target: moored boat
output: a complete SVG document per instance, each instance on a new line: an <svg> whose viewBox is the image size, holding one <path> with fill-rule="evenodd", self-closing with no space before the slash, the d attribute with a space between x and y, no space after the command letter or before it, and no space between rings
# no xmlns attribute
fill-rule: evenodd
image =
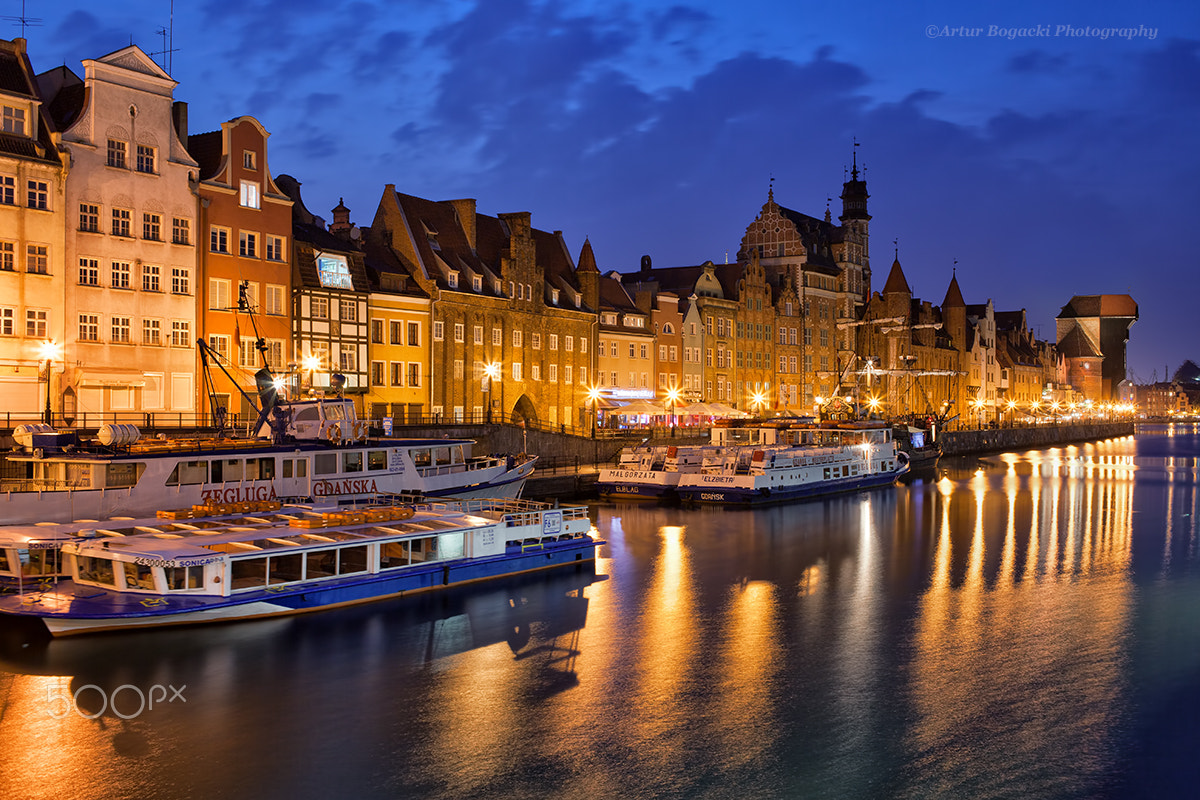
<svg viewBox="0 0 1200 800"><path fill-rule="evenodd" d="M64 568L71 578L20 590L0 598L0 614L40 619L51 633L58 636L122 629L238 620L287 615L370 601L507 575L594 560L596 544L585 506L560 507L520 500L465 500L452 502L348 509L263 503L216 505L163 513L154 519L108 521L83 532L75 525L13 526L43 538L71 537L60 545Z"/></svg>
<svg viewBox="0 0 1200 800"><path fill-rule="evenodd" d="M15 435L22 452L6 456L10 464L25 464L25 477L0 479L0 524L151 515L164 505L183 506L206 502L299 501L361 502L382 494L434 498L518 498L537 458L532 456L472 456L472 440L372 438L365 423L357 419L352 401L341 398L320 398L289 403L287 427L276 436L245 439L209 437L185 439L143 439L134 425L105 425L95 440L83 442L71 431L56 431L46 426L20 426Z"/></svg>

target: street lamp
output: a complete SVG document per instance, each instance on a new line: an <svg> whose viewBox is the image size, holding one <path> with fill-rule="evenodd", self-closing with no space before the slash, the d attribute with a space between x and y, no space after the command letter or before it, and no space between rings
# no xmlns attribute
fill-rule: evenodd
<svg viewBox="0 0 1200 800"><path fill-rule="evenodd" d="M666 398L668 413L671 419L671 436L674 437L676 432L677 419L674 414L674 410L678 404L680 393L678 388L671 388L667 393Z"/></svg>
<svg viewBox="0 0 1200 800"><path fill-rule="evenodd" d="M587 399L591 412L592 421L591 432L591 438L595 439L596 435L598 412L598 407L600 396L600 391L598 387L593 385L587 390Z"/></svg>
<svg viewBox="0 0 1200 800"><path fill-rule="evenodd" d="M484 370L483 391L488 393L487 421L490 425L492 421L492 394L490 391L490 383L500 378L500 364L497 362L489 362L484 365Z"/></svg>
<svg viewBox="0 0 1200 800"><path fill-rule="evenodd" d="M867 400L866 404L869 409L871 414L878 416L878 413L881 406L881 402L879 398L873 395L870 395Z"/></svg>
<svg viewBox="0 0 1200 800"><path fill-rule="evenodd" d="M320 366L320 357L313 355L308 355L303 360L303 368L307 376L307 388L312 391L314 384L314 373Z"/></svg>
<svg viewBox="0 0 1200 800"><path fill-rule="evenodd" d="M45 403L43 421L46 425L52 425L51 388L51 373L52 361L60 355L61 347L52 340L48 340L41 343L39 350L39 361L45 361L46 398Z"/></svg>

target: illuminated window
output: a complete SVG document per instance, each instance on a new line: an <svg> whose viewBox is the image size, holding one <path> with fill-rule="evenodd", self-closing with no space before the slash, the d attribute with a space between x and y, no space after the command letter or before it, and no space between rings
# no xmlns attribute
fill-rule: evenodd
<svg viewBox="0 0 1200 800"><path fill-rule="evenodd" d="M7 336L11 336L15 335L15 317L16 309L12 307L0 307L0 335Z"/></svg>
<svg viewBox="0 0 1200 800"><path fill-rule="evenodd" d="M337 288L350 290L354 289L346 258L342 256L327 256L323 255L316 258L320 286L328 288Z"/></svg>
<svg viewBox="0 0 1200 800"><path fill-rule="evenodd" d="M185 320L172 320L171 345L175 347L191 347L190 322Z"/></svg>
<svg viewBox="0 0 1200 800"><path fill-rule="evenodd" d="M48 319L48 312L44 310L31 309L27 309L26 318L26 336L33 338L45 338L47 335Z"/></svg>
<svg viewBox="0 0 1200 800"><path fill-rule="evenodd" d="M240 181L240 205L243 207L253 208L257 209L260 208L259 186L258 182L245 181Z"/></svg>

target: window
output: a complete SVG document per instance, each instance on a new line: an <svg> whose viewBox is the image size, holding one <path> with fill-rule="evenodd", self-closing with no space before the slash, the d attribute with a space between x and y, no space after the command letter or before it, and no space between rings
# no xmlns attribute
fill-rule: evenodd
<svg viewBox="0 0 1200 800"><path fill-rule="evenodd" d="M107 142L107 165L120 168L127 168L127 142L110 139Z"/></svg>
<svg viewBox="0 0 1200 800"><path fill-rule="evenodd" d="M629 352L629 358L632 359L636 358L636 345L632 343L628 344Z"/></svg>
<svg viewBox="0 0 1200 800"><path fill-rule="evenodd" d="M567 335L564 339L565 352L574 352L574 338Z"/></svg>
<svg viewBox="0 0 1200 800"><path fill-rule="evenodd" d="M587 367L581 365L579 368L579 383L585 385L587 382Z"/></svg>
<svg viewBox="0 0 1200 800"><path fill-rule="evenodd" d="M420 379L421 367L420 363L410 362L407 366L408 385L411 387L420 387Z"/></svg>
<svg viewBox="0 0 1200 800"><path fill-rule="evenodd" d="M161 241L161 217L159 214L143 213L143 239L154 241Z"/></svg>
<svg viewBox="0 0 1200 800"><path fill-rule="evenodd" d="M461 359L456 359L453 363L453 379L459 381L464 380L465 375L464 370L464 361Z"/></svg>
<svg viewBox="0 0 1200 800"><path fill-rule="evenodd" d="M531 380L536 381L540 381L541 379L540 365L534 363L531 367Z"/></svg>
<svg viewBox="0 0 1200 800"><path fill-rule="evenodd" d="M160 278L161 268L156 265L145 264L142 268L142 291L157 292L161 291L160 284Z"/></svg>
<svg viewBox="0 0 1200 800"><path fill-rule="evenodd" d="M12 107L8 106L4 106L0 118L0 128L4 133L8 133L25 136L25 109Z"/></svg>
<svg viewBox="0 0 1200 800"><path fill-rule="evenodd" d="M586 338L580 337L579 341L580 343L580 354L587 354L588 350L588 341Z"/></svg>
<svg viewBox="0 0 1200 800"><path fill-rule="evenodd" d="M210 226L210 251L217 253L228 253L230 230L226 228L218 226Z"/></svg>
<svg viewBox="0 0 1200 800"><path fill-rule="evenodd" d="M384 344L383 330L384 330L383 320L376 318L372 318L369 322L370 339L371 343L378 344Z"/></svg>
<svg viewBox="0 0 1200 800"><path fill-rule="evenodd" d="M550 334L548 338L548 346L549 350L554 351L558 351L558 334Z"/></svg>
<svg viewBox="0 0 1200 800"><path fill-rule="evenodd" d="M667 345L659 345L659 360L665 362L667 359Z"/></svg>
<svg viewBox="0 0 1200 800"><path fill-rule="evenodd" d="M111 322L111 341L115 343L130 343L130 318L126 316L113 316Z"/></svg>
<svg viewBox="0 0 1200 800"><path fill-rule="evenodd" d="M532 349L537 350L541 350L541 333L537 332L533 332L531 335L531 345Z"/></svg>
<svg viewBox="0 0 1200 800"><path fill-rule="evenodd" d="M154 345L156 346L161 344L161 325L159 320L155 319L143 319L142 330L142 343L146 345Z"/></svg>
<svg viewBox="0 0 1200 800"><path fill-rule="evenodd" d="M253 311L259 311L258 296L258 282L243 281L238 284L239 296L237 305L239 309Z"/></svg>
<svg viewBox="0 0 1200 800"><path fill-rule="evenodd" d="M441 321L435 321L433 324L433 339L436 341L443 341L444 329L444 323Z"/></svg>
<svg viewBox="0 0 1200 800"><path fill-rule="evenodd" d="M0 175L0 204L15 205L15 177L4 175Z"/></svg>
<svg viewBox="0 0 1200 800"><path fill-rule="evenodd" d="M326 319L329 317L328 298L324 297L311 297L311 317L318 319Z"/></svg>
<svg viewBox="0 0 1200 800"><path fill-rule="evenodd" d="M454 271L450 271L448 278L448 284L449 288L456 289L458 286L458 273Z"/></svg>
<svg viewBox="0 0 1200 800"><path fill-rule="evenodd" d="M513 362L512 367L512 379L515 381L522 381L522 364L519 362Z"/></svg>
<svg viewBox="0 0 1200 800"><path fill-rule="evenodd" d="M404 387L404 362L390 362L391 381L390 382L392 387Z"/></svg>
<svg viewBox="0 0 1200 800"><path fill-rule="evenodd" d="M518 348L522 347L523 332L520 330L513 330L513 347Z"/></svg>
<svg viewBox="0 0 1200 800"><path fill-rule="evenodd" d="M172 221L173 230L172 235L172 242L176 244L185 245L190 245L190 219L174 217Z"/></svg>
<svg viewBox="0 0 1200 800"><path fill-rule="evenodd" d="M99 232L99 208L96 204L81 203L79 217L79 230L86 232Z"/></svg>
<svg viewBox="0 0 1200 800"><path fill-rule="evenodd" d="M131 211L124 209L112 209L112 224L111 233L115 236L130 237L131 215Z"/></svg>
<svg viewBox="0 0 1200 800"><path fill-rule="evenodd" d="M220 362L228 363L230 354L230 338L225 335L210 334L208 343L210 348L218 357Z"/></svg>
<svg viewBox="0 0 1200 800"><path fill-rule="evenodd" d="M478 275L472 275L472 290L476 292L482 292L482 276Z"/></svg>
<svg viewBox="0 0 1200 800"><path fill-rule="evenodd" d="M27 180L27 204L29 208L43 210L48 208L48 186L45 181Z"/></svg>
<svg viewBox="0 0 1200 800"><path fill-rule="evenodd" d="M187 268L179 267L172 267L172 293L175 294L185 295L190 294L190 272Z"/></svg>
<svg viewBox="0 0 1200 800"><path fill-rule="evenodd" d="M26 316L26 336L33 338L46 338L48 325L48 312L44 310L32 309L27 309Z"/></svg>
<svg viewBox="0 0 1200 800"><path fill-rule="evenodd" d="M316 260L320 285L327 288L337 288L350 290L354 289L346 258L342 256L319 256Z"/></svg>
<svg viewBox="0 0 1200 800"><path fill-rule="evenodd" d="M268 366L273 370L278 371L282 369L284 364L283 355L285 341L277 339L270 339L266 341L267 347L266 358Z"/></svg>
<svg viewBox="0 0 1200 800"><path fill-rule="evenodd" d="M463 343L465 338L464 331L464 325L461 323L454 323L454 341L457 343Z"/></svg>
<svg viewBox="0 0 1200 800"><path fill-rule="evenodd" d="M257 209L260 208L259 185L257 182L247 181L240 181L240 206Z"/></svg>
<svg viewBox="0 0 1200 800"><path fill-rule="evenodd" d="M557 382L558 378L558 369L557 364L549 364L547 367L547 371L548 381L552 383Z"/></svg>
<svg viewBox="0 0 1200 800"><path fill-rule="evenodd" d="M498 328L492 328L492 345L498 347L502 345L502 329Z"/></svg>
<svg viewBox="0 0 1200 800"><path fill-rule="evenodd" d="M473 326L473 343L476 345L483 345L483 326Z"/></svg>
<svg viewBox="0 0 1200 800"><path fill-rule="evenodd" d="M346 322L356 322L358 319L358 301L350 299L341 299L339 303L339 320Z"/></svg>
<svg viewBox="0 0 1200 800"><path fill-rule="evenodd" d="M191 345L190 338L190 322L185 320L172 320L171 345L175 347L188 347Z"/></svg>
<svg viewBox="0 0 1200 800"><path fill-rule="evenodd" d="M284 315L284 298L285 286L268 284L266 287L266 301L265 312L267 315L280 316Z"/></svg>
<svg viewBox="0 0 1200 800"><path fill-rule="evenodd" d="M276 261L284 261L284 245L285 241L283 237L268 235L265 237L266 247L265 256L267 260Z"/></svg>
<svg viewBox="0 0 1200 800"><path fill-rule="evenodd" d="M131 280L131 270L129 262L116 261L111 263L111 286L114 288L129 289Z"/></svg>
<svg viewBox="0 0 1200 800"><path fill-rule="evenodd" d="M250 337L246 337L238 340L239 358L239 364L248 367L254 367L257 363L257 356L254 339Z"/></svg>
<svg viewBox="0 0 1200 800"><path fill-rule="evenodd" d="M79 341L99 341L98 328L98 316L93 314L81 314L79 317Z"/></svg>
<svg viewBox="0 0 1200 800"><path fill-rule="evenodd" d="M239 245L239 255L243 257L254 258L258 258L257 241L258 237L257 233L241 231Z"/></svg>
<svg viewBox="0 0 1200 800"><path fill-rule="evenodd" d="M11 336L15 335L15 309L11 307L0 307L0 335L5 336Z"/></svg>
<svg viewBox="0 0 1200 800"><path fill-rule="evenodd" d="M32 274L48 274L48 247L45 245L27 244L26 272Z"/></svg>
<svg viewBox="0 0 1200 800"><path fill-rule="evenodd" d="M81 257L79 261L79 285L99 286L98 263L98 259Z"/></svg>
<svg viewBox="0 0 1200 800"><path fill-rule="evenodd" d="M156 173L155 164L156 149L146 145L138 144L136 147L136 171L141 173L152 174Z"/></svg>
<svg viewBox="0 0 1200 800"><path fill-rule="evenodd" d="M420 340L419 323L415 322L407 322L408 346L420 346Z"/></svg>
<svg viewBox="0 0 1200 800"><path fill-rule="evenodd" d="M243 152L243 168L249 170L256 170L256 152L247 150Z"/></svg>
<svg viewBox="0 0 1200 800"><path fill-rule="evenodd" d="M564 365L564 384L571 384L572 382L573 369L571 365Z"/></svg>
<svg viewBox="0 0 1200 800"><path fill-rule="evenodd" d="M216 310L230 310L230 281L226 279L209 278L209 299L208 308Z"/></svg>
<svg viewBox="0 0 1200 800"><path fill-rule="evenodd" d="M375 386L381 386L385 385L384 380L384 362L374 361L371 364L371 384Z"/></svg>
<svg viewBox="0 0 1200 800"><path fill-rule="evenodd" d="M403 324L401 321L389 321L388 331L389 329L389 343L393 345L399 345L403 344L402 338L403 336Z"/></svg>

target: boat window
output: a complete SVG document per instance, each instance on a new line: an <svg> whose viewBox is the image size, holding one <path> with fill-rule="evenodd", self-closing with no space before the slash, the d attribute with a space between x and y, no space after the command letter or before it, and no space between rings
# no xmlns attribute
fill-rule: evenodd
<svg viewBox="0 0 1200 800"><path fill-rule="evenodd" d="M367 571L367 545L341 548L339 552L339 574L344 575L358 573Z"/></svg>
<svg viewBox="0 0 1200 800"><path fill-rule="evenodd" d="M203 566L167 568L165 572L166 581L168 590L175 590L198 589L203 587Z"/></svg>
<svg viewBox="0 0 1200 800"><path fill-rule="evenodd" d="M152 590L156 589L155 585L150 567L127 562L122 562L124 573L126 589Z"/></svg>
<svg viewBox="0 0 1200 800"><path fill-rule="evenodd" d="M27 575L55 575L61 573L61 551L56 548L53 549L30 549L28 561L23 572Z"/></svg>
<svg viewBox="0 0 1200 800"><path fill-rule="evenodd" d="M275 584L299 581L303 579L303 553L294 553L286 555L273 555L268 560L268 583Z"/></svg>
<svg viewBox="0 0 1200 800"><path fill-rule="evenodd" d="M309 406L298 411L294 418L294 422L311 421L318 421L320 418L319 410L314 406Z"/></svg>
<svg viewBox="0 0 1200 800"><path fill-rule="evenodd" d="M412 561L416 562L433 561L438 559L437 550L438 537L433 537L421 538L411 540L411 547Z"/></svg>
<svg viewBox="0 0 1200 800"><path fill-rule="evenodd" d="M409 548L409 541L403 541L386 543L381 546L380 563L380 569L386 569L407 566L409 562L410 549Z"/></svg>
<svg viewBox="0 0 1200 800"><path fill-rule="evenodd" d="M337 472L337 453L321 453L314 456L314 474L318 475L333 474Z"/></svg>
<svg viewBox="0 0 1200 800"><path fill-rule="evenodd" d="M463 445L458 445L451 448L451 454L453 463L465 463L466 461Z"/></svg>
<svg viewBox="0 0 1200 800"><path fill-rule="evenodd" d="M66 477L67 487L72 488L89 488L92 484L93 465L89 464L75 463L68 463L66 466Z"/></svg>
<svg viewBox="0 0 1200 800"><path fill-rule="evenodd" d="M221 459L212 461L212 482L216 483L220 482L241 481L243 476L243 463L241 459Z"/></svg>
<svg viewBox="0 0 1200 800"><path fill-rule="evenodd" d="M167 486L200 484L207 482L207 462L202 460L195 461L183 461L178 463L166 481Z"/></svg>
<svg viewBox="0 0 1200 800"><path fill-rule="evenodd" d="M265 585L267 558L260 557L258 558L250 558L236 559L231 562L231 588L235 590L253 588L259 588Z"/></svg>
<svg viewBox="0 0 1200 800"><path fill-rule="evenodd" d="M284 459L282 467L282 478L289 479L293 477L293 459Z"/></svg>
<svg viewBox="0 0 1200 800"><path fill-rule="evenodd" d="M450 447L439 447L435 449L435 457L437 465L446 465L451 463L450 454Z"/></svg>
<svg viewBox="0 0 1200 800"><path fill-rule="evenodd" d="M141 474L144 470L145 463L111 463L107 465L105 485L110 488L132 487L136 485Z"/></svg>
<svg viewBox="0 0 1200 800"><path fill-rule="evenodd" d="M0 572L9 572L10 570L7 551L0 549Z"/></svg>
<svg viewBox="0 0 1200 800"><path fill-rule="evenodd" d="M252 458L246 460L245 477L248 480L270 480L275 478L275 460L272 456L262 458Z"/></svg>
<svg viewBox="0 0 1200 800"><path fill-rule="evenodd" d="M372 450L367 452L367 467L369 471L374 471L385 470L387 467L387 450Z"/></svg>
<svg viewBox="0 0 1200 800"><path fill-rule="evenodd" d="M430 450L426 449L414 449L412 452L412 456L415 466L420 467L425 467L431 464Z"/></svg>
<svg viewBox="0 0 1200 800"><path fill-rule="evenodd" d="M464 554L464 533L454 533L452 534L444 534L438 537L438 545L441 559L449 559L462 558Z"/></svg>
<svg viewBox="0 0 1200 800"><path fill-rule="evenodd" d="M308 554L305 578L309 580L326 577L336 576L337 558L337 551L333 549L328 549L314 552Z"/></svg>
<svg viewBox="0 0 1200 800"><path fill-rule="evenodd" d="M115 588L115 578L112 560L85 556L77 556L79 580L95 583Z"/></svg>
<svg viewBox="0 0 1200 800"><path fill-rule="evenodd" d="M342 420L347 418L344 404L329 404L325 406L325 415L327 420Z"/></svg>
<svg viewBox="0 0 1200 800"><path fill-rule="evenodd" d="M363 453L360 451L346 452L342 454L343 460L342 468L344 472L361 472L363 469Z"/></svg>

